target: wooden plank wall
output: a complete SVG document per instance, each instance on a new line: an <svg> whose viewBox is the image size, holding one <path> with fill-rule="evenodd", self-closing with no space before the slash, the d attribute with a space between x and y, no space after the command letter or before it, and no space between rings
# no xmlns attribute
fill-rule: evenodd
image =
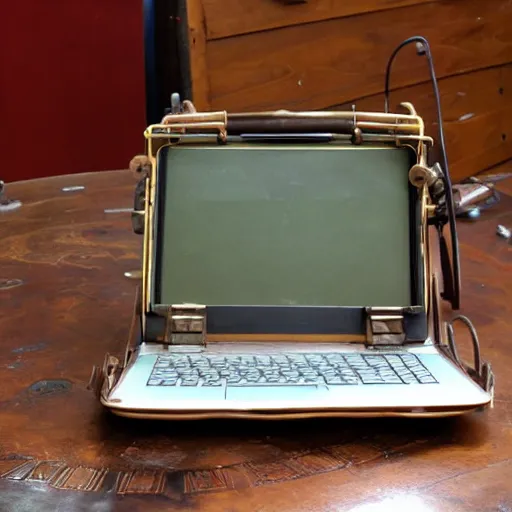
<svg viewBox="0 0 512 512"><path fill-rule="evenodd" d="M428 38L432 46L440 86L452 173L457 178L468 176L512 157L512 0L315 0L289 5L283 0L188 0L193 95L197 108L242 111L280 108L301 109L350 108L353 103L360 109L383 110L384 72L388 57L398 42L412 35L422 35ZM435 135L434 107L426 62L411 48L404 50L395 63L392 76L392 106L404 101L411 101L426 120L429 132Z"/></svg>

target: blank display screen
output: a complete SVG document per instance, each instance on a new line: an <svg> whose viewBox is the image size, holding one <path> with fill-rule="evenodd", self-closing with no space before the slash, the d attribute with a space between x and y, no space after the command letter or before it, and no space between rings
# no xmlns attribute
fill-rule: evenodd
<svg viewBox="0 0 512 512"><path fill-rule="evenodd" d="M392 148L337 148L330 146L275 146L235 146L203 148L179 147L164 149L160 155L158 229L155 268L155 302L166 305L187 302L210 305L315 306L411 306L410 217L408 175L410 156L408 150Z"/></svg>

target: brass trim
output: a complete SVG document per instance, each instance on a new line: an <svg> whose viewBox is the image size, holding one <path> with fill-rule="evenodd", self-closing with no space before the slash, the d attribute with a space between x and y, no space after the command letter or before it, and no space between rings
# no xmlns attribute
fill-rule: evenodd
<svg viewBox="0 0 512 512"><path fill-rule="evenodd" d="M220 132L224 127L223 123L215 122L202 122L200 123L190 124L190 125L174 123L175 124L161 125L151 125L148 129L147 136L154 138L160 138L167 139L174 135L179 136L181 130L185 130L188 128L198 129L206 131L211 130L216 130ZM167 130L167 133L154 133L153 134L154 130Z"/></svg>
<svg viewBox="0 0 512 512"><path fill-rule="evenodd" d="M163 117L161 123L162 125L183 124L189 125L187 124L195 125L196 123L209 122L219 122L225 125L227 122L227 111L219 111L217 112L197 112L189 113L169 114Z"/></svg>
<svg viewBox="0 0 512 512"><path fill-rule="evenodd" d="M342 111L335 112L331 111L294 112L283 110L268 112L237 113L229 114L231 118L249 117L265 119L270 117L293 118L338 119L353 119L355 130L360 130L361 140L365 140L367 135L377 135L385 139L394 140L396 144L400 145L402 141L415 140L420 145L424 143L433 144L433 138L424 136L424 123L421 117L417 115L411 103L402 103L403 107L409 110L410 114L396 114L372 112ZM146 138L155 138L163 139L167 138L166 130L171 136L181 133L186 133L202 130L218 132L219 136L223 141L227 141L227 131L228 115L226 111L217 112L200 112L173 114L166 115L159 124L149 126L145 133ZM365 134L365 129L379 132ZM156 129L163 132L155 133ZM421 150L417 150L420 156Z"/></svg>
<svg viewBox="0 0 512 512"><path fill-rule="evenodd" d="M177 345L183 344L190 345L205 345L206 341L206 306L195 304L180 304L178 305L173 305L169 307L166 321L165 338L166 343Z"/></svg>
<svg viewBox="0 0 512 512"><path fill-rule="evenodd" d="M150 125L145 132L146 139L157 138L168 138L167 133L154 133L155 130L160 130L167 131L171 137L175 133L184 133L190 130L195 131L199 130L206 131L213 131L218 132L220 139L225 141L227 137L227 111L221 111L217 112L201 112L170 114L165 116L159 124Z"/></svg>
<svg viewBox="0 0 512 512"><path fill-rule="evenodd" d="M159 151L169 145L179 144L181 136L185 133L189 136L213 136L216 132L217 136L211 140L227 140L226 128L228 115L226 111L217 112L194 112L166 115L160 124L150 125L145 132L147 154L151 164L145 195L145 225L143 246L142 289L143 317L142 322L143 334L146 330L146 315L151 309L151 277L153 269L155 204L157 181L156 163ZM418 116L412 104L404 102L400 105L408 110L410 114L392 114L388 113L347 111L343 112L324 111L310 112L298 112L282 111L228 114L232 117L292 117L353 119L357 128L374 130L379 133L364 133L364 145L359 149L381 149L370 146L376 142L393 142L398 146L409 146L416 150L418 164L426 164L426 147L433 144L433 138L424 135L424 123L422 118ZM340 342L363 341L367 338L363 335L354 336L336 335L333 339ZM346 149L353 149L358 146L326 146L322 148L335 150ZM428 277L425 277L425 300L427 300L429 289ZM422 251L428 252L428 243L424 241ZM215 335L221 340L227 340L226 335ZM218 147L209 145L203 148L215 149ZM294 150L299 146L292 146L284 149ZM426 204L422 203L422 215L426 208ZM320 335L317 339L331 339ZM415 149L412 145L413 141L418 145ZM298 337L293 335L293 341L297 341ZM283 341L283 336L275 337ZM213 340L207 335L208 342ZM305 336L305 340L314 339ZM425 233L424 238L429 236Z"/></svg>
<svg viewBox="0 0 512 512"><path fill-rule="evenodd" d="M415 108L412 103L408 102L403 102L399 104L401 105L400 106L408 110L410 115L413 116L419 117L417 113Z"/></svg>
<svg viewBox="0 0 512 512"><path fill-rule="evenodd" d="M338 119L354 119L354 114L356 114L356 119L367 121L377 120L384 122L388 121L392 122L405 121L416 122L422 124L422 118L416 115L378 112L356 111L299 111L277 110L275 111L249 112L245 113L229 113L229 116L234 118L241 117L258 117L262 118L275 117L298 118L315 118Z"/></svg>
<svg viewBox="0 0 512 512"><path fill-rule="evenodd" d="M306 149L310 151L340 151L344 150L359 151L367 151L390 150L390 144L377 144L356 146L358 145L346 144L344 140L342 144L333 144L313 147L302 144L297 144L282 146L265 146L265 150L272 151L295 151L299 149ZM201 150L212 150L210 151L220 150L225 151L239 149L259 151L262 148L256 145L242 141L235 144L222 146L216 145L209 145L201 146ZM372 142L388 142L396 138L393 136L385 136L375 135L375 139L371 139ZM188 146L181 142L185 139L180 139L180 144L173 145L180 150L192 150L197 149L197 146ZM399 147L410 147L414 150L410 145L402 145ZM374 135L369 133L368 137ZM388 137L383 139L380 137Z"/></svg>
<svg viewBox="0 0 512 512"><path fill-rule="evenodd" d="M363 334L356 334L352 335L346 334L336 334L332 335L312 334L303 335L291 334L206 334L206 343L229 342L296 342L300 343L313 342L320 342L324 343L331 342L364 342L367 337Z"/></svg>
<svg viewBox="0 0 512 512"><path fill-rule="evenodd" d="M403 123L399 124L391 123L376 122L366 121L357 121L355 126L362 129L365 128L371 129L398 131L413 132L419 132L421 127L417 124L411 124Z"/></svg>
<svg viewBox="0 0 512 512"><path fill-rule="evenodd" d="M467 407L455 410L426 411L424 412L383 410L379 411L364 410L330 411L318 410L320 411L272 413L221 411L181 413L176 413L172 411L166 412L151 412L128 410L124 410L104 402L103 405L109 408L111 412L119 416L131 418L169 420L189 420L212 419L216 418L223 419L257 419L266 421L317 418L352 418L356 417L363 418L392 417L424 418L427 417L434 418L458 416L479 409L481 405Z"/></svg>
<svg viewBox="0 0 512 512"><path fill-rule="evenodd" d="M154 239L154 209L156 194L156 181L157 165L156 165L158 153L163 146L155 150L152 138L147 138L147 151L151 164L151 170L148 177L148 183L146 187L145 210L145 221L146 221L144 233L143 258L143 278L142 283L143 287L142 292L143 314L143 334L146 330L146 313L149 313L151 304L151 288L152 262Z"/></svg>

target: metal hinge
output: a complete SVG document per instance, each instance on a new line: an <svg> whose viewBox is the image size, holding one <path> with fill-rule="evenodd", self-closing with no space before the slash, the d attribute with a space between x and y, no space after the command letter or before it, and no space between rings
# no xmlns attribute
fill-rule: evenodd
<svg viewBox="0 0 512 512"><path fill-rule="evenodd" d="M169 309L167 320L166 339L167 343L174 345L205 345L206 341L206 306L195 304L180 304L178 305L172 305Z"/></svg>
<svg viewBox="0 0 512 512"><path fill-rule="evenodd" d="M404 308L388 307L366 307L367 317L367 344L376 346L381 345L402 345L406 338L404 326Z"/></svg>

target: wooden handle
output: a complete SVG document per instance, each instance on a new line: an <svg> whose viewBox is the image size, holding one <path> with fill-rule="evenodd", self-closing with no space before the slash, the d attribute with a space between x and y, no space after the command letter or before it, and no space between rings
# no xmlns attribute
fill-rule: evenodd
<svg viewBox="0 0 512 512"><path fill-rule="evenodd" d="M282 117L258 117L253 116L243 117L243 115L238 115L235 117L228 115L227 120L227 130L230 135L236 135L246 133L323 133L330 132L340 134L352 134L354 127L353 119L319 119L304 117L296 117L292 118Z"/></svg>

